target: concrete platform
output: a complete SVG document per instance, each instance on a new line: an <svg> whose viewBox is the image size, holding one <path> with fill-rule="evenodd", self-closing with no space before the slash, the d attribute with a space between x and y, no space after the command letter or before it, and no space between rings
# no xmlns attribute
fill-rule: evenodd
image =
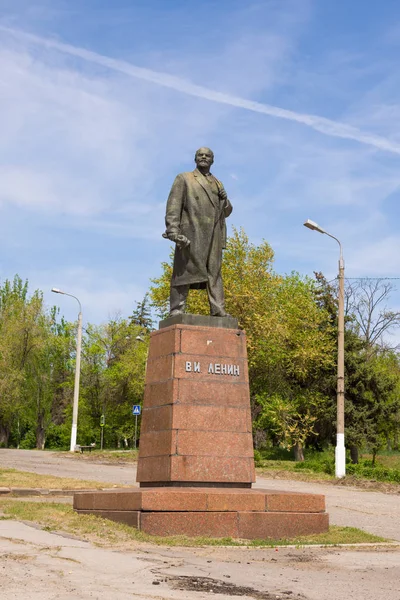
<svg viewBox="0 0 400 600"><path fill-rule="evenodd" d="M279 539L326 532L329 526L329 518L325 510L325 499L323 495L295 493L250 489L180 488L158 488L148 488L85 492L77 492L74 496L74 509L80 514L90 514L125 523L151 535L162 536L183 535L192 536L227 537L249 539Z"/></svg>

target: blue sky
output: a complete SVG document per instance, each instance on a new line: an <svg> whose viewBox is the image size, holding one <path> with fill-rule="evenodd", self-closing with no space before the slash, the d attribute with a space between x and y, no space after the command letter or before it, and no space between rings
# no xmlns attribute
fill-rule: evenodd
<svg viewBox="0 0 400 600"><path fill-rule="evenodd" d="M0 0L0 281L17 273L44 291L47 304L58 303L67 318L76 318L76 308L71 300L53 296L49 291L54 285L80 297L86 321L100 322L117 313L128 316L149 287L149 278L159 275L161 262L168 259L169 245L163 238L165 201L176 173L193 168L193 151L207 144L215 151L214 172L224 183L235 209L229 223L244 228L255 244L266 238L275 251L275 268L280 273L322 271L331 279L337 272L338 249L334 241L301 226L308 217L342 240L348 277L399 277L400 93L400 5L399 1L323 0L205 0L201 3L190 0ZM400 308L400 297L392 296L392 308Z"/></svg>

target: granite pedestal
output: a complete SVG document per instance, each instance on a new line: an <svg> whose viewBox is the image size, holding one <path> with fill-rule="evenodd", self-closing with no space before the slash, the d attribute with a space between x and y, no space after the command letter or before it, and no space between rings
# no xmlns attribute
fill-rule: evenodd
<svg viewBox="0 0 400 600"><path fill-rule="evenodd" d="M255 480L245 332L238 329L234 319L227 319L221 328L220 318L183 315L161 322L159 330L151 335L142 418L137 476L140 487L135 489L75 493L74 508L80 513L94 514L127 523L153 535L179 535L246 538L285 538L326 531L328 527L324 496L249 489Z"/></svg>

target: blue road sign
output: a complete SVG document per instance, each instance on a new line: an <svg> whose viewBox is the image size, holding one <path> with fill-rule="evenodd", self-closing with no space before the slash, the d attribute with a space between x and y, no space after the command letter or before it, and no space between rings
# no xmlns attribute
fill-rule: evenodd
<svg viewBox="0 0 400 600"><path fill-rule="evenodd" d="M141 415L141 406L139 405L134 405L132 409L132 413L134 416L138 416Z"/></svg>

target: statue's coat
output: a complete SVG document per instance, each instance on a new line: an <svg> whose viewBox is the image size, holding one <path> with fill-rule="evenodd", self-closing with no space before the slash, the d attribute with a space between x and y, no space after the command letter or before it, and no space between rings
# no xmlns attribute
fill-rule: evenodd
<svg viewBox="0 0 400 600"><path fill-rule="evenodd" d="M176 244L171 286L189 285L193 288L206 288L209 272L215 273L220 271L222 259L222 250L226 244L226 231L225 218L232 213L232 206L228 199L222 201L216 191L223 185L214 177L215 184L211 185L207 182L206 177L196 168L193 172L187 172L179 174L174 181L167 203L166 218L166 237L173 235L182 234L190 240L190 245L186 248L180 248Z"/></svg>

